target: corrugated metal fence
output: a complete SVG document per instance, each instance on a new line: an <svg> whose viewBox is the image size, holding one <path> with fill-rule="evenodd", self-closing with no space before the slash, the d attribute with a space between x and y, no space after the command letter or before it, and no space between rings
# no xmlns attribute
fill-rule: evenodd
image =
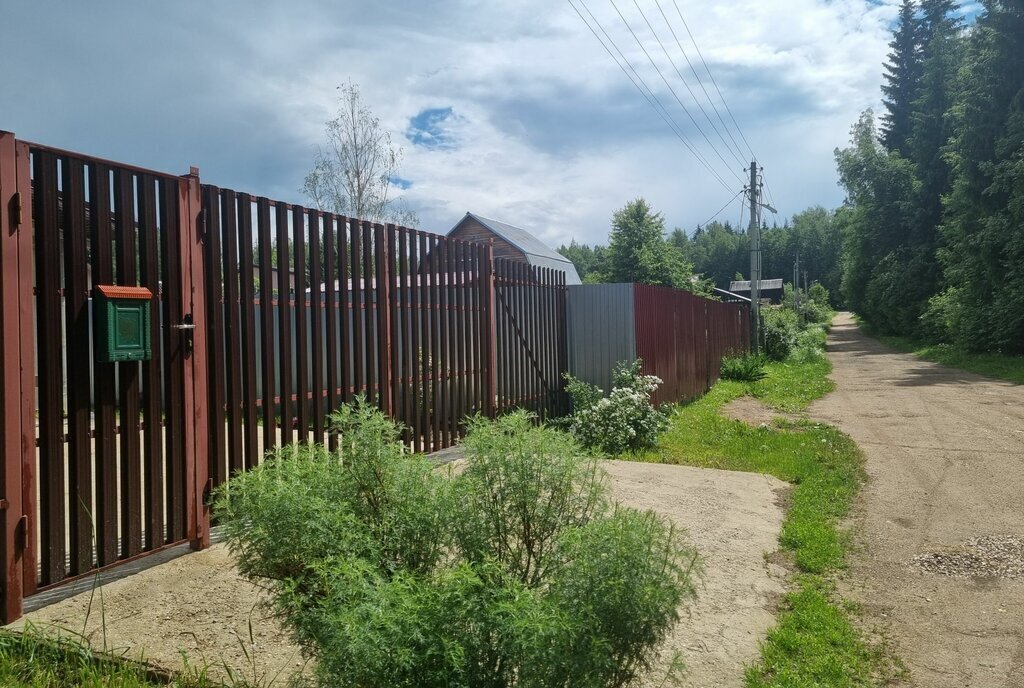
<svg viewBox="0 0 1024 688"><path fill-rule="evenodd" d="M731 352L747 351L749 344L749 323L746 307L712 301L677 289L635 284L572 285L568 291L569 372L576 377L596 385L607 392L611 385L611 371L616 363L641 358L644 372L662 378L663 384L653 396L656 403L675 402L693 399L708 390L718 378L722 357Z"/></svg>

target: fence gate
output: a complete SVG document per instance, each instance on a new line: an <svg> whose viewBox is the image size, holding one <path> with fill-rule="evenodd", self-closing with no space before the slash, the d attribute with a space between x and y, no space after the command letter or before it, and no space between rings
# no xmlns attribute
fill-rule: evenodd
<svg viewBox="0 0 1024 688"><path fill-rule="evenodd" d="M494 259L494 314L498 411L516 408L528 409L543 419L562 415L567 405L562 374L566 370L567 352L566 321L566 289L564 272L506 259Z"/></svg>
<svg viewBox="0 0 1024 688"><path fill-rule="evenodd" d="M3 619L12 620L21 614L22 598L173 545L190 542L197 548L206 545L209 528L203 493L207 486L206 353L198 171L181 178L17 140L10 134L0 132L0 200L2 204L0 331L2 390L0 410L4 463L0 476L4 526L0 539L3 564ZM150 354L112 363L100 317L109 306L98 297L104 285L141 288L151 293L129 312L137 319L118 319L115 334L140 344L148 333ZM105 290L116 297L126 290Z"/></svg>

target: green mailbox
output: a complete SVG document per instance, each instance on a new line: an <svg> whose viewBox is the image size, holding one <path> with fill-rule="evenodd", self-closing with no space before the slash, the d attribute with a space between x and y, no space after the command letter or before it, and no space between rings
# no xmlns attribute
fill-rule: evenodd
<svg viewBox="0 0 1024 688"><path fill-rule="evenodd" d="M97 285L94 304L96 340L97 344L96 359L103 362L144 361L152 358L151 336L150 332L152 293L148 288L107 285Z"/></svg>

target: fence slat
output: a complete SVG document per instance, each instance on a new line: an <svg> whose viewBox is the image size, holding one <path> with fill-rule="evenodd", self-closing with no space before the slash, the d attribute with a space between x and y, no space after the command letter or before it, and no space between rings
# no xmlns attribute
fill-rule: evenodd
<svg viewBox="0 0 1024 688"><path fill-rule="evenodd" d="M275 364L273 286L274 277L273 266L273 236L269 203L266 198L260 197L256 202L257 210L258 261L260 317L260 343L262 423L262 446L263 452L271 451L277 444L277 431L275 393Z"/></svg>
<svg viewBox="0 0 1024 688"><path fill-rule="evenodd" d="M379 404L379 394L380 390L378 374L377 349L374 344L377 342L376 313L378 306L374 286L375 282L373 249L374 243L374 226L368 221L363 221L361 225L362 277L362 291L364 310L363 318L365 339L363 350L365 355L365 367L366 393L370 402Z"/></svg>
<svg viewBox="0 0 1024 688"><path fill-rule="evenodd" d="M302 207L296 206L292 209L293 221L293 240L295 279L294 299L296 336L295 341L296 387L296 425L298 440L303 443L309 441L309 353L308 320L307 314L308 304L306 289L307 284L306 227L306 215ZM312 229L313 219L312 215L309 219Z"/></svg>
<svg viewBox="0 0 1024 688"><path fill-rule="evenodd" d="M120 413L120 487L121 557L136 556L141 550L141 476L139 408L139 381L140 363L132 361L118 363ZM114 206L117 273L117 284L125 286L137 286L137 252L134 186L134 174L120 168L115 173L115 189Z"/></svg>
<svg viewBox="0 0 1024 688"><path fill-rule="evenodd" d="M67 158L63 161L64 225L65 322L66 326L67 377L75 382L67 387L69 507L70 573L75 576L92 569L92 449L90 439L90 411L91 399L89 379L90 357L89 287L88 278L85 184L85 169L82 160Z"/></svg>
<svg viewBox="0 0 1024 688"><path fill-rule="evenodd" d="M229 476L244 468L243 431L243 395L242 346L241 311L244 306L241 302L239 289L237 198L233 190L223 190L221 200L224 253L225 309L227 353L227 389L229 429L228 434L228 466Z"/></svg>
<svg viewBox="0 0 1024 688"><path fill-rule="evenodd" d="M259 455L258 446L257 396L256 375L257 368L255 318L255 274L253 256L254 244L253 240L252 219L253 204L250 194L238 194L239 251L240 273L240 300L242 344L243 388L243 408L245 444L244 465L246 469L254 467L258 462Z"/></svg>
<svg viewBox="0 0 1024 688"><path fill-rule="evenodd" d="M323 325L324 307L322 296L323 286L323 278L321 244L321 234L327 218L321 213L311 212L309 216L310 293L309 301L311 312L311 367L312 423L315 442L323 442L325 430L324 397L325 398L323 361L324 349Z"/></svg>
<svg viewBox="0 0 1024 688"><path fill-rule="evenodd" d="M139 230L140 274L141 284L152 291L154 302L150 322L152 357L143 364L143 389L142 404L145 427L143 445L145 480L145 548L153 549L162 545L164 529L164 491L163 437L164 431L162 399L162 348L160 344L160 308L159 231L157 216L157 179L150 175L142 175L139 182L140 225ZM211 414L211 424L221 429L219 451L210 448L213 454L223 457L224 439L224 421L217 426L213 419L223 418L223 395L219 415L215 406ZM220 366L214 370L224 370Z"/></svg>
<svg viewBox="0 0 1024 688"><path fill-rule="evenodd" d="M334 214L326 214L324 222L324 234L323 239L325 294L326 360L327 412L332 413L338 409L339 405L338 387L339 383L338 310L338 249L338 236L339 220ZM328 444L331 450L336 449L338 443L337 436L331 432L328 438Z"/></svg>
<svg viewBox="0 0 1024 688"><path fill-rule="evenodd" d="M42 536L40 542L41 584L51 584L61 581L65 576L65 497L63 449L63 364L61 346L64 334L61 319L61 283L60 264L51 258L59 252L60 231L58 215L58 159L53 153L39 152L34 159L35 183L33 194L33 212L36 228L36 253L38 321L40 329L50 336L38 337L39 417L39 461L40 523Z"/></svg>

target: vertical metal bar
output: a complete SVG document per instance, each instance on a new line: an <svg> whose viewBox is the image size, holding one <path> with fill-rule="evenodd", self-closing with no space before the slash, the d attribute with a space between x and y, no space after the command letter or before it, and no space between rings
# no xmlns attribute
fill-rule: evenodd
<svg viewBox="0 0 1024 688"><path fill-rule="evenodd" d="M353 378L354 396L369 394L364 387L365 374L367 365L363 353L364 349L363 306L363 277L361 253L362 237L365 229L358 220L352 219L350 223L351 259L351 287L352 303L351 310L353 337Z"/></svg>
<svg viewBox="0 0 1024 688"><path fill-rule="evenodd" d="M401 291L401 265L399 259L397 229L394 224L388 224L385 229L384 254L384 270L387 301L387 335L385 339L387 344L389 365L386 378L389 382L389 397L388 401L389 415L401 421L403 407L401 398L402 384L400 352L402 331L399 322L399 315Z"/></svg>
<svg viewBox="0 0 1024 688"><path fill-rule="evenodd" d="M484 408L483 400L481 338L480 324L481 292L480 285L482 280L481 247L478 243L468 243L470 261L468 265L468 272L470 280L468 284L467 297L470 305L469 320L471 327L471 335L470 346L472 373L470 377L470 409L474 414L482 412Z"/></svg>
<svg viewBox="0 0 1024 688"><path fill-rule="evenodd" d="M452 445L451 430L452 413L451 402L452 390L451 369L450 292L451 286L450 282L449 245L448 239L443 237L438 240L438 268L440 292L439 310L440 336L439 363L438 370L440 385L440 417L443 448Z"/></svg>
<svg viewBox="0 0 1024 688"><path fill-rule="evenodd" d="M308 321L307 315L308 301L306 290L307 279L306 232L306 217L304 208L295 205L293 209L293 232L295 279L296 346L295 353L296 375L296 412L298 441L305 444L309 439L309 362ZM310 215L309 221L311 230L314 220Z"/></svg>
<svg viewBox="0 0 1024 688"><path fill-rule="evenodd" d="M180 331L169 325L180 324L183 318L181 247L180 241L181 227L179 186L176 180L161 179L161 252L163 259L164 316L165 330L165 380L168 387L167 399L166 460L166 488L168 513L168 541L175 542L186 538L186 516L188 497L186 493L185 428L189 421L184 416L184 347Z"/></svg>
<svg viewBox="0 0 1024 688"><path fill-rule="evenodd" d="M92 568L92 456L90 436L91 396L89 368L91 364L90 350L89 285L88 281L85 179L84 163L80 160L66 158L63 163L63 203L66 347L67 351L67 379L76 381L67 387L68 467L69 486L70 574L75 575L87 572Z"/></svg>
<svg viewBox="0 0 1024 688"><path fill-rule="evenodd" d="M394 412L392 389L392 371L391 313L393 306L391 299L391 261L389 239L389 234L393 225L385 226L374 224L375 291L374 299L376 310L376 349L378 377L378 402L385 415L393 418Z"/></svg>
<svg viewBox="0 0 1024 688"><path fill-rule="evenodd" d="M482 314L484 327L482 349L485 375L486 375L484 388L486 396L484 408L489 418L496 418L497 412L498 376L496 362L496 310L495 306L496 294L494 253L493 240L488 243L483 259L483 277L480 284L482 293L481 297L483 308Z"/></svg>
<svg viewBox="0 0 1024 688"><path fill-rule="evenodd" d="M279 334L278 338L279 356L279 385L281 428L281 443L284 447L292 442L293 435L292 372L292 339L291 294L293 286L290 255L291 251L291 242L289 238L289 209L282 203L276 205L276 243L278 286L278 316Z"/></svg>
<svg viewBox="0 0 1024 688"><path fill-rule="evenodd" d="M339 404L338 386L339 382L338 309L338 253L337 246L341 243L338 239L339 218L332 214L325 215L323 240L325 293L326 361L326 409L329 414L338 410ZM328 438L328 444L331 450L336 449L338 441L335 434L331 433Z"/></svg>
<svg viewBox="0 0 1024 688"><path fill-rule="evenodd" d="M410 262L411 322L410 354L412 358L411 367L411 381L412 413L410 420L414 451L419 452L425 451L425 427L423 406L425 406L424 349L422 331L423 324L422 311L425 294L423 281L424 251L425 240L419 232L410 231L409 236L411 258Z"/></svg>
<svg viewBox="0 0 1024 688"><path fill-rule="evenodd" d="M349 381L353 379L353 343L351 334L353 319L352 283L349 266L351 258L350 246L354 229L348 218L341 216L338 220L338 228L337 251L338 255L340 318L339 382L341 389L340 403L349 403L352 399L354 387L350 386Z"/></svg>
<svg viewBox="0 0 1024 688"><path fill-rule="evenodd" d="M34 507L35 479L35 457L34 376L35 364L32 343L32 222L28 211L31 195L30 163L27 146L16 142L13 134L0 131L0 218L0 459L0 488L8 503L7 508L0 513L3 525L0 531L0 563L3 567L0 579L0 620L10 624L22 615L22 596L36 587L35 561L32 555L36 515ZM6 212L17 204L21 207L20 222L13 213Z"/></svg>
<svg viewBox="0 0 1024 688"><path fill-rule="evenodd" d="M443 264L442 256L443 246L442 239L438 237L432 241L432 248L430 256L431 287L431 317L432 325L431 348L431 366L432 396L431 401L433 437L433 451L447 447L442 429L442 419L445 412L444 403L443 383L441 378L443 369L441 343L442 339L442 320L441 316L442 300L442 289L441 285Z"/></svg>
<svg viewBox="0 0 1024 688"><path fill-rule="evenodd" d="M377 363L377 345L379 341L375 315L379 305L376 300L375 285L377 276L374 272L373 252L374 244L374 226L368 221L362 221L362 270L363 274L362 289L363 296L365 333L366 337L364 350L366 359L365 364L365 376L367 388L367 397L373 403L380 405L380 392Z"/></svg>
<svg viewBox="0 0 1024 688"><path fill-rule="evenodd" d="M565 415L569 413L568 398L565 392L565 381L563 373L568 372L568 346L567 289L565 273L560 273L558 279L558 290L557 294L558 304L557 316L558 340L558 355L557 359L559 394L560 398L559 415Z"/></svg>
<svg viewBox="0 0 1024 688"><path fill-rule="evenodd" d="M413 366L414 357L412 327L412 312L411 301L413 290L412 282L413 278L410 268L409 251L411 232L403 226L397 229L396 239L399 247L398 254L398 268L399 280L397 288L401 290L401 360L402 372L399 387L401 394L401 418L405 429L403 439L407 446L415 447L415 426L413 404L415 394Z"/></svg>
<svg viewBox="0 0 1024 688"><path fill-rule="evenodd" d="M120 409L120 462L121 556L126 557L136 556L141 550L141 483L139 383L140 364L136 362L120 362L118 366ZM119 169L115 173L115 212L117 283L123 286L137 286L137 252L134 186L134 175L127 170Z"/></svg>
<svg viewBox="0 0 1024 688"><path fill-rule="evenodd" d="M221 200L223 216L222 223L224 243L224 263L227 358L228 440L228 467L229 475L244 469L243 426L243 360L241 343L244 336L241 326L241 310L243 306L239 293L240 280L238 259L239 245L238 239L237 196L233 190L223 190Z"/></svg>
<svg viewBox="0 0 1024 688"><path fill-rule="evenodd" d="M321 242L321 233L327 220L323 213L310 211L309 216L310 291L311 327L311 396L312 422L315 442L324 442L325 424L324 404L325 400L324 387L324 363L323 300L322 296L323 284Z"/></svg>
<svg viewBox="0 0 1024 688"><path fill-rule="evenodd" d="M36 248L38 347L40 525L41 539L40 544L41 584L59 583L65 576L65 506L63 427L63 365L61 350L63 335L61 319L61 277L59 260L55 261L52 256L60 256L60 230L58 216L58 161L53 153L38 150L34 157L33 217L35 222Z"/></svg>
<svg viewBox="0 0 1024 688"><path fill-rule="evenodd" d="M200 198L200 182L197 168L192 168L191 172L179 179L179 245L182 275L181 294L183 308L192 314L194 325L192 352L185 351L182 362L185 384L183 392L183 433L185 448L185 475L184 496L187 501L185 531L192 549L203 549L210 545L210 512L207 497L209 470L208 439L209 434L207 338L208 324L206 307L204 254L202 242L202 206ZM251 265L252 251L250 235L247 252Z"/></svg>
<svg viewBox="0 0 1024 688"><path fill-rule="evenodd" d="M243 376L243 406L245 447L244 464L246 469L254 467L258 462L259 455L258 446L259 432L258 428L256 372L255 292L254 247L252 224L253 203L250 194L243 193L238 195L239 249L239 259L241 267L240 312L241 319L242 351L241 361Z"/></svg>
<svg viewBox="0 0 1024 688"><path fill-rule="evenodd" d="M456 239L453 243L455 291L455 310L453 319L455 324L455 361L453 367L455 390L455 410L453 424L457 438L462 435L462 421L466 414L466 388L469 377L466 362L467 343L471 333L467 326L468 322L465 298L466 244Z"/></svg>
<svg viewBox="0 0 1024 688"><path fill-rule="evenodd" d="M104 567L117 559L116 447L115 406L116 401L115 378L115 364L95 361L93 372L95 388L95 460L96 490L95 521L97 564ZM89 169L90 224L92 259L91 273L93 286L113 283L113 266L110 191L110 167L96 162Z"/></svg>
<svg viewBox="0 0 1024 688"><path fill-rule="evenodd" d="M141 284L153 293L153 304L150 322L152 357L143 364L143 392L142 403L145 426L143 448L145 479L145 507L144 520L146 549L158 548L163 541L164 521L163 413L162 354L160 343L160 308L159 231L157 217L157 179L150 175L142 175L139 180L140 225L139 230ZM221 450L219 456L223 456L223 422L220 427Z"/></svg>
<svg viewBox="0 0 1024 688"><path fill-rule="evenodd" d="M264 453L273 449L277 444L277 434L275 392L275 364L273 286L274 277L273 264L272 228L269 201L262 197L257 199L257 212L258 258L260 289L259 295L260 307L260 343L262 422L262 447Z"/></svg>

